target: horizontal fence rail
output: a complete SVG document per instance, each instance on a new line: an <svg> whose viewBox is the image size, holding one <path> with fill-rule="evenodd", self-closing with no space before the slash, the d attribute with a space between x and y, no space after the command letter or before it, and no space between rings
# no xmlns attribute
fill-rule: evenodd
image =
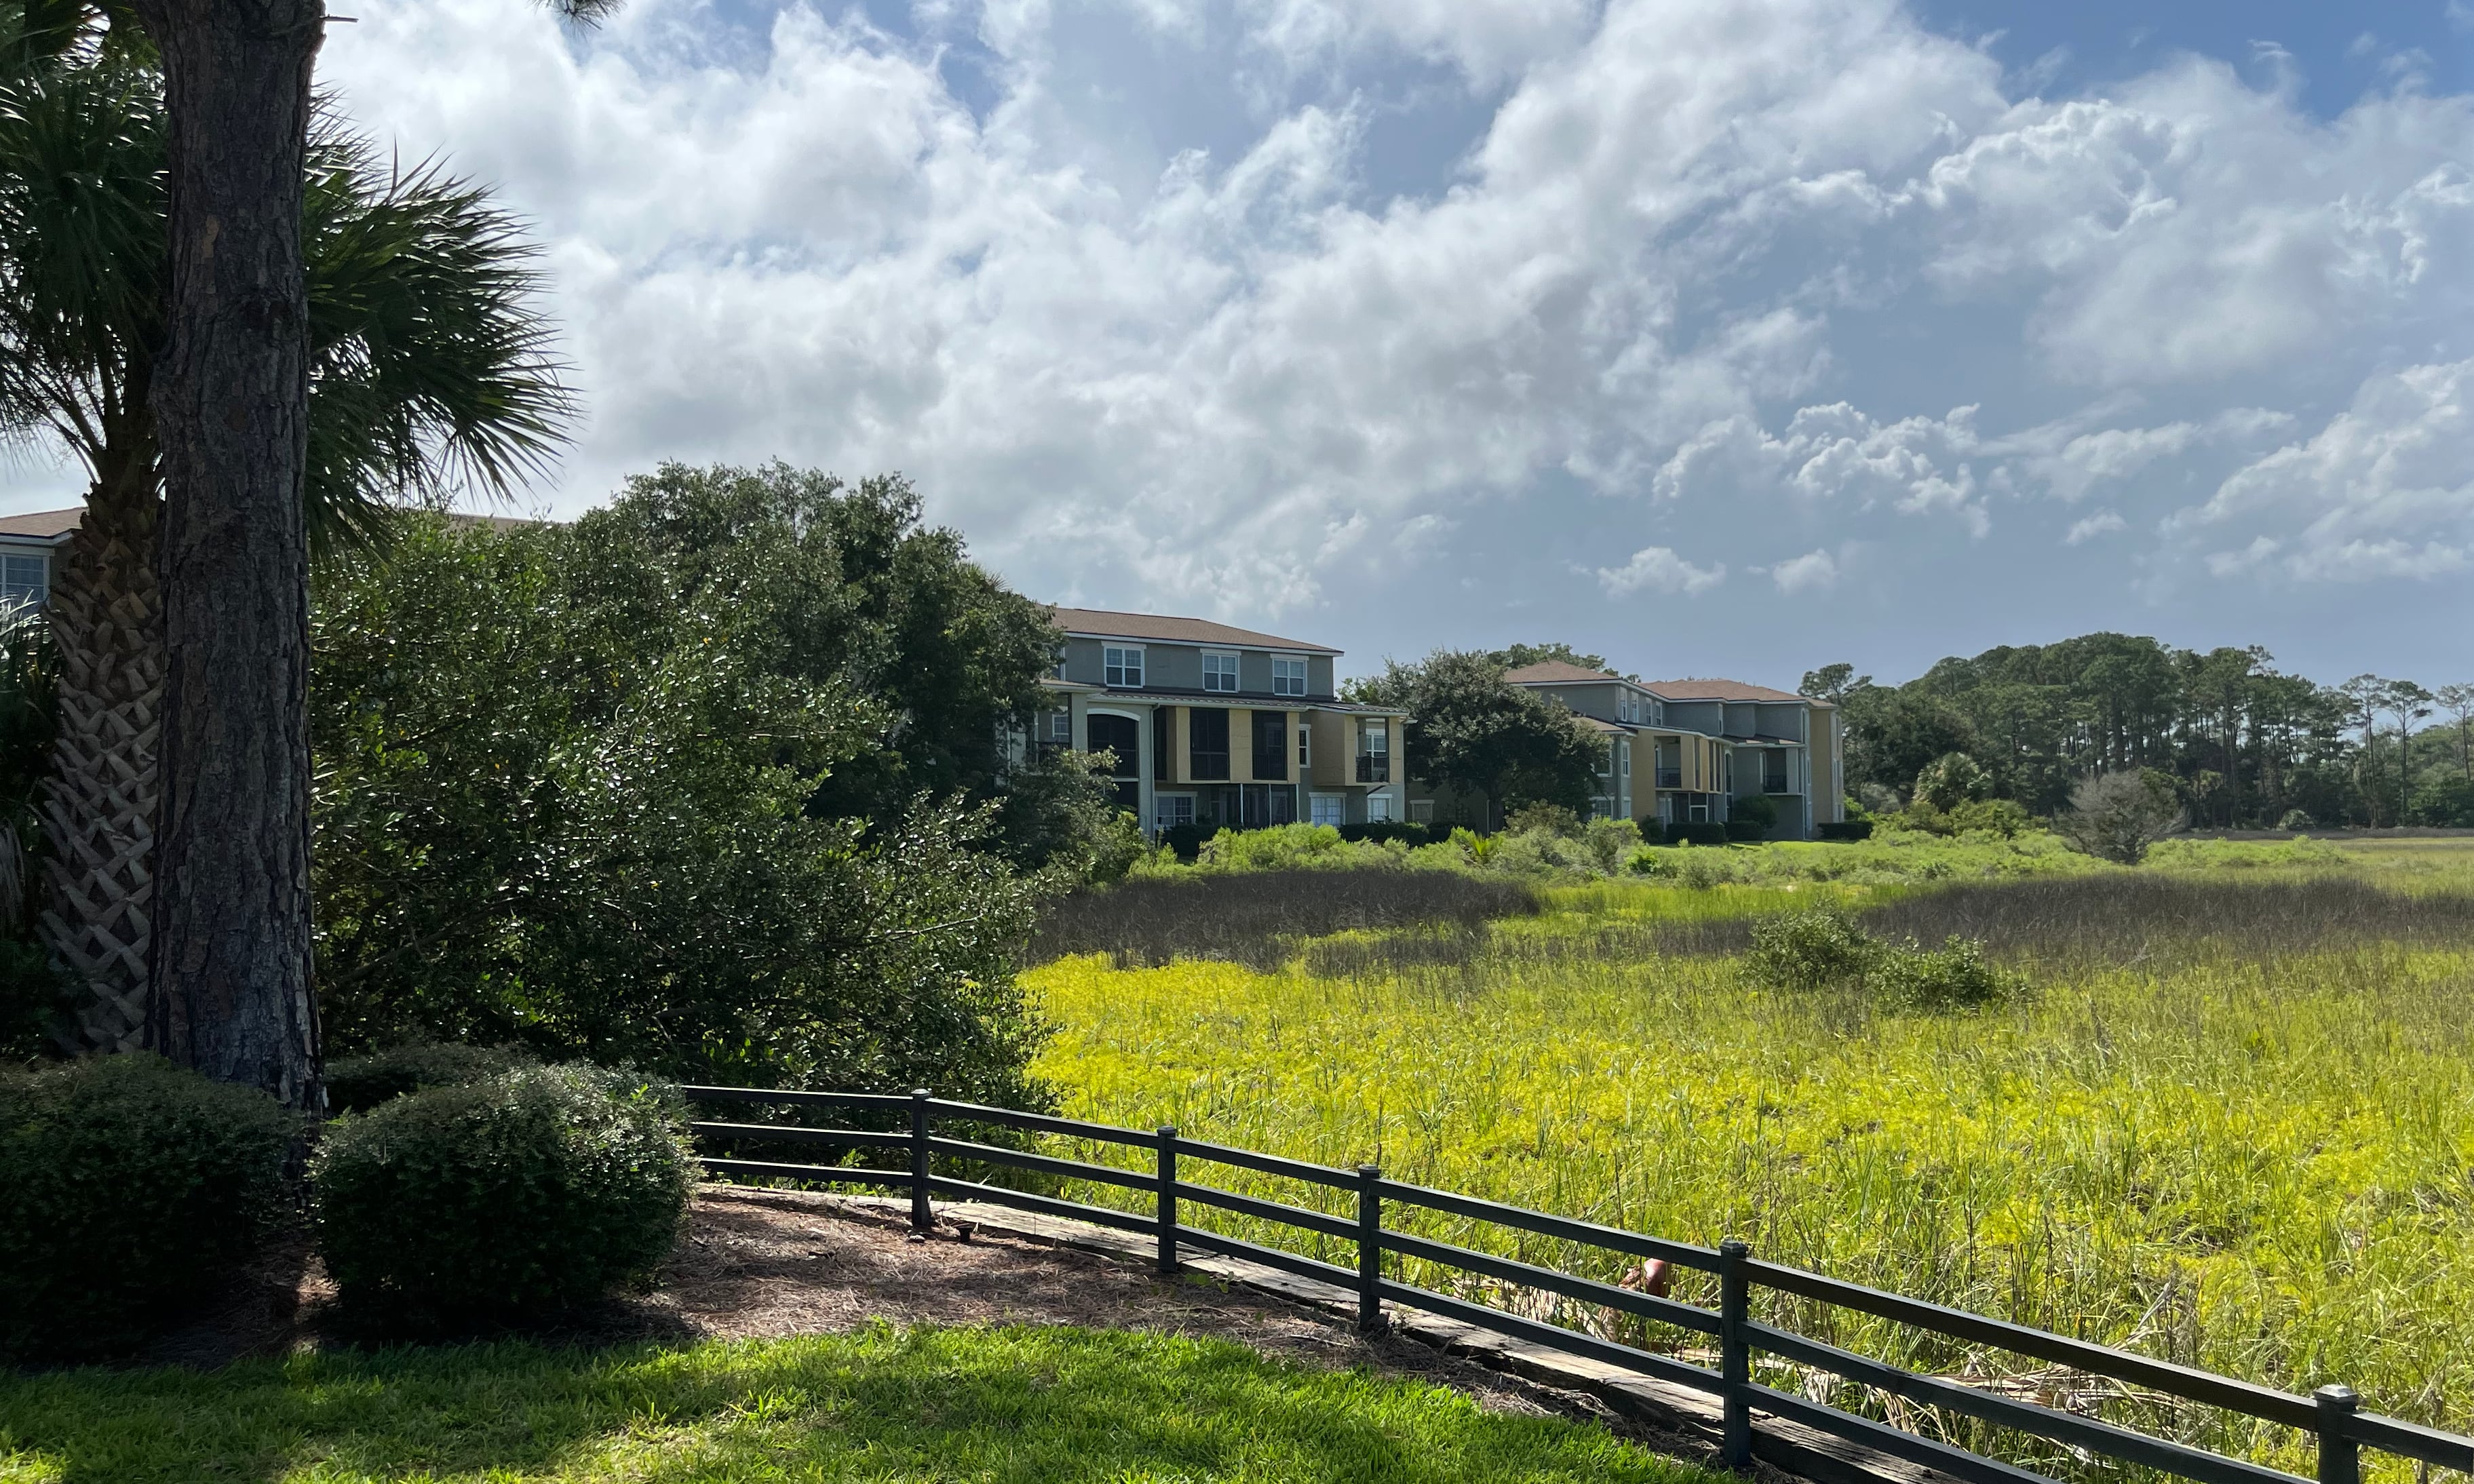
<svg viewBox="0 0 2474 1484"><path fill-rule="evenodd" d="M712 1174L907 1189L915 1229L933 1228L934 1197L983 1202L1153 1236L1159 1272L1175 1273L1180 1246L1239 1258L1354 1293L1362 1331L1384 1329L1383 1303L1425 1312L1686 1387L1719 1400L1723 1460L1748 1465L1757 1409L1977 1484L2050 1484L2042 1474L1754 1380L1756 1352L1900 1399L2055 1443L2071 1450L2208 1484L2361 1484L2361 1449L2376 1449L2428 1467L2474 1473L2474 1438L2362 1411L2351 1388L2329 1385L2307 1397L1753 1258L1741 1241L1710 1249L1383 1179L1377 1166L1342 1169L1181 1138L1174 1127L1146 1131L932 1097L691 1085L679 1089L691 1101L833 1110L906 1127L868 1129L710 1121L690 1125L699 1137L732 1146L735 1155L702 1159ZM1750 1294L1757 1287L1861 1313L1945 1338L1980 1344L2311 1434L2316 1448L2316 1480L1954 1380L1908 1370L1752 1319ZM1399 1230L1384 1224L1386 1208L1438 1212L1574 1245L1715 1274L1719 1302L1713 1309ZM1714 1338L1716 1369L1385 1277L1386 1253ZM1355 1211L1346 1217L1221 1189L1192 1179L1191 1164L1224 1165L1354 1195ZM937 1157L947 1166L998 1166L1150 1195L1148 1215L934 1172ZM1180 1208L1201 1205L1350 1245L1355 1260L1347 1267L1187 1224ZM1130 1170L939 1133L972 1124L1150 1151L1152 1170ZM890 1150L907 1156L905 1168L735 1157L740 1145L793 1144L837 1156Z"/></svg>

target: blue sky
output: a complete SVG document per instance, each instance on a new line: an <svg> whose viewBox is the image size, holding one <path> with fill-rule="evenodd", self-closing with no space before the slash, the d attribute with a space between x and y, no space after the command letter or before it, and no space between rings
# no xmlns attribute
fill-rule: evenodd
<svg viewBox="0 0 2474 1484"><path fill-rule="evenodd" d="M1208 614L1346 646L1362 665L1432 647L1562 637L1645 674L1722 673L1784 685L1828 661L1903 678L1944 655L2112 627L2195 646L2256 643L2325 681L2368 669L2440 683L2474 675L2474 1L2035 6L1944 0L880 0L859 6L641 0L590 36L501 0L362 0L322 58L323 78L382 141L487 180L536 225L588 422L564 468L525 504L573 514L663 458L902 471L1019 588L1065 603ZM18 509L57 501L74 472L21 467L4 498Z"/></svg>

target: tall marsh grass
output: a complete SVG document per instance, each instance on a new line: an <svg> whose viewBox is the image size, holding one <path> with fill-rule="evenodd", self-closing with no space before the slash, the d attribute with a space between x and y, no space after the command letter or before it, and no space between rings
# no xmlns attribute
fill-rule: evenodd
<svg viewBox="0 0 2474 1484"><path fill-rule="evenodd" d="M2448 890L2424 901L2307 862L2219 883L2149 871L1913 892L1623 885L1549 889L1536 917L1322 939L1270 970L1199 960L1121 970L1104 957L1065 958L1026 976L1058 1032L1039 1061L1071 1114L1344 1165L1372 1159L1396 1178L1694 1242L1742 1235L1763 1257L2294 1390L2344 1380L2379 1410L2462 1429L2474 1422L2474 909ZM1727 918L1828 901L1873 905L1866 925L1933 942L1958 931L2030 963L2026 991L1977 1010L1910 1012L1855 994L1760 989L1723 953L1676 951L1675 934L1740 932ZM1768 1294L1770 1315L1816 1336L1944 1375L2017 1375L2031 1363ZM2115 1406L2108 1414L2310 1472L2304 1443L2208 1412ZM1464 1221L1401 1213L1404 1228L1614 1279L1620 1261ZM1189 1176L1307 1204L1316 1193L1232 1170ZM1686 1341L1545 1302L1535 1310L1656 1344ZM2443 885L2462 888L2471 852Z"/></svg>

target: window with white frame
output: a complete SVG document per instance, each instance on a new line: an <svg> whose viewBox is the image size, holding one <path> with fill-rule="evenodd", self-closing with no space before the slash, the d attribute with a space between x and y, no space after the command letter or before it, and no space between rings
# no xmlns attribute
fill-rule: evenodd
<svg viewBox="0 0 2474 1484"><path fill-rule="evenodd" d="M1301 658L1288 658L1274 657L1272 662L1273 669L1273 689L1275 695L1302 696L1307 693L1307 662Z"/></svg>
<svg viewBox="0 0 2474 1484"><path fill-rule="evenodd" d="M1434 822L1435 800L1431 798L1410 800L1408 805L1409 822L1424 824Z"/></svg>
<svg viewBox="0 0 2474 1484"><path fill-rule="evenodd" d="M39 607L47 603L49 559L42 555L13 555L0 556L0 604L10 607L30 606Z"/></svg>
<svg viewBox="0 0 2474 1484"><path fill-rule="evenodd" d="M1125 688L1141 688L1144 684L1144 648L1137 646L1124 646L1108 645L1104 648L1104 681L1108 687Z"/></svg>
<svg viewBox="0 0 2474 1484"><path fill-rule="evenodd" d="M1311 745L1312 724L1310 718L1302 717L1298 718L1297 759L1300 780L1303 781L1311 764Z"/></svg>
<svg viewBox="0 0 2474 1484"><path fill-rule="evenodd" d="M1345 801L1342 795L1320 793L1310 795L1310 822L1316 825L1339 826L1345 823Z"/></svg>
<svg viewBox="0 0 2474 1484"><path fill-rule="evenodd" d="M1619 776L1629 779L1631 771L1630 744L1627 741L1618 740L1614 744L1617 756Z"/></svg>
<svg viewBox="0 0 2474 1484"><path fill-rule="evenodd" d="M1234 653L1205 651L1202 656L1202 687L1205 692L1233 693L1239 691L1239 656Z"/></svg>
<svg viewBox="0 0 2474 1484"><path fill-rule="evenodd" d="M1070 745L1072 739L1072 718L1069 710L1056 710L1043 714L1040 741L1055 745Z"/></svg>
<svg viewBox="0 0 2474 1484"><path fill-rule="evenodd" d="M1191 794L1161 794L1155 796L1155 820L1157 829L1167 829L1195 823L1195 797Z"/></svg>
<svg viewBox="0 0 2474 1484"><path fill-rule="evenodd" d="M1370 822L1388 822L1394 818L1392 795L1387 791L1370 793L1367 797L1367 817Z"/></svg>

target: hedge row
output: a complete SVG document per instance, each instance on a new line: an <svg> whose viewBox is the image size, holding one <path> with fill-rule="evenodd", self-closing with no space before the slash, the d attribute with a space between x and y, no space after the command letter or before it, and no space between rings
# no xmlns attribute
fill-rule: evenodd
<svg viewBox="0 0 2474 1484"><path fill-rule="evenodd" d="M596 1067L529 1067L508 1054L431 1046L337 1064L330 1074L351 1108L322 1130L307 1179L318 1246L350 1311L422 1326L507 1318L573 1304L650 1274L676 1245L697 1164L675 1091ZM293 1204L287 1174L311 1131L261 1092L209 1081L153 1056L92 1058L0 1079L0 1356L82 1358L125 1350L223 1290L255 1255Z"/></svg>

